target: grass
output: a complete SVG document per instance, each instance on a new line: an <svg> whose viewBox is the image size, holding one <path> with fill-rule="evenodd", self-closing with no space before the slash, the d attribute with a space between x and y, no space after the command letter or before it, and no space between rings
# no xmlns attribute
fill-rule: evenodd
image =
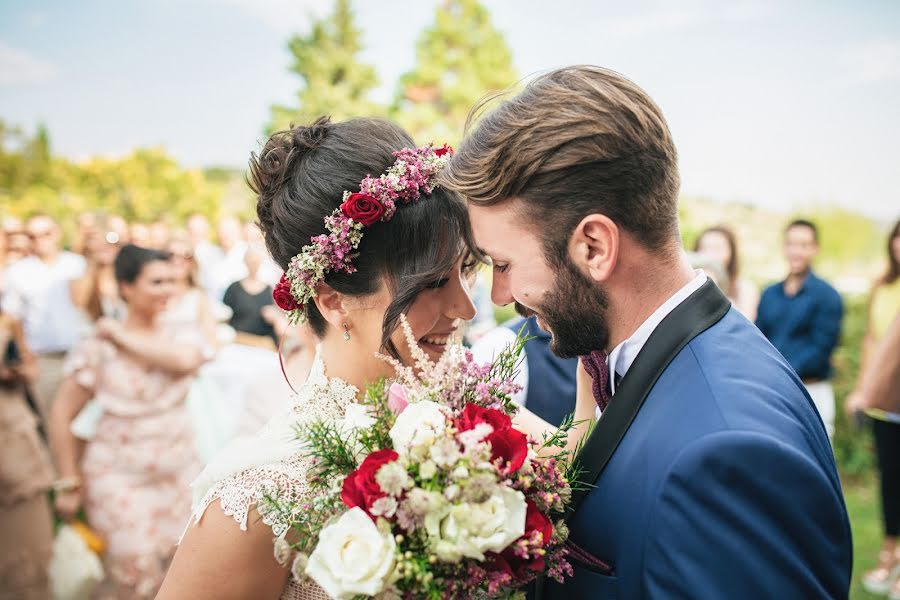
<svg viewBox="0 0 900 600"><path fill-rule="evenodd" d="M844 495L851 522L854 552L853 578L850 593L851 600L873 600L884 597L870 594L862 590L861 579L863 574L876 566L878 553L882 540L882 530L878 482L875 477L868 476L863 478L846 479L843 483Z"/></svg>

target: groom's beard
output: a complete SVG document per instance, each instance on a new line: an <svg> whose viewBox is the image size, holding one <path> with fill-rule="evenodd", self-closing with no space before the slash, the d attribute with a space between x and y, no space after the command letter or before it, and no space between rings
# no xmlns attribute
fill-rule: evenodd
<svg viewBox="0 0 900 600"><path fill-rule="evenodd" d="M522 307L528 314L536 314L543 324L552 333L550 348L558 357L571 358L588 354L595 350L604 350L609 342L609 333L607 320L608 306L608 297L604 290L578 270L572 263L567 260L554 269L559 273L556 282L535 311Z"/></svg>

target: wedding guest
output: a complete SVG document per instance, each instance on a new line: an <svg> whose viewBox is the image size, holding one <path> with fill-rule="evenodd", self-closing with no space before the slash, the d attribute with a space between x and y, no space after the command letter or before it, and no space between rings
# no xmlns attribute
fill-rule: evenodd
<svg viewBox="0 0 900 600"><path fill-rule="evenodd" d="M194 257L197 262L200 283L210 297L214 299L215 289L215 272L219 263L223 257L222 249L210 241L210 227L208 219L203 214L195 213L188 218L186 226L193 248Z"/></svg>
<svg viewBox="0 0 900 600"><path fill-rule="evenodd" d="M71 245L72 252L84 256L86 251L85 249L88 235L96 228L97 215L92 212L85 212L79 214L77 218L77 230Z"/></svg>
<svg viewBox="0 0 900 600"><path fill-rule="evenodd" d="M169 224L163 220L157 220L150 225L148 231L149 236L148 243L148 247L165 251L169 243L171 234Z"/></svg>
<svg viewBox="0 0 900 600"><path fill-rule="evenodd" d="M3 310L23 322L27 344L37 356L40 374L33 387L41 412L45 414L62 378L62 367L65 354L78 340L83 331L72 325L80 320L80 316L72 304L67 289L68 283L84 274L85 262L81 256L62 250L59 225L50 217L39 213L27 220L26 231L31 242L33 254L11 265L7 272L3 301Z"/></svg>
<svg viewBox="0 0 900 600"><path fill-rule="evenodd" d="M760 295L758 290L752 282L740 276L740 263L736 236L732 230L725 226L720 225L705 229L696 240L694 251L707 256L719 262L726 271L727 279L727 285L721 288L732 301L733 305L751 321L755 320Z"/></svg>
<svg viewBox="0 0 900 600"><path fill-rule="evenodd" d="M70 282L69 288L74 306L84 312L92 324L102 317L118 319L124 318L124 306L119 295L113 267L113 263L120 246L120 234L112 230L106 218L99 215L92 230L88 231L84 241L83 252L86 262L86 268L83 276Z"/></svg>
<svg viewBox="0 0 900 600"><path fill-rule="evenodd" d="M129 242L140 247L149 248L150 246L150 231L148 226L143 223L135 222L130 224L129 229Z"/></svg>
<svg viewBox="0 0 900 600"><path fill-rule="evenodd" d="M15 227L11 222L8 229L4 222L4 229L0 237L3 241L2 248L0 252L0 295L5 288L6 274L10 266L29 255L31 247L30 241L27 235L21 226Z"/></svg>
<svg viewBox="0 0 900 600"><path fill-rule="evenodd" d="M165 574L190 507L189 483L200 468L184 400L195 372L203 362L202 343L191 331L175 330L159 322L174 292L175 282L168 254L127 244L115 259L114 268L121 295L128 305L127 318L121 323L107 319L99 320L95 332L74 349L66 361L66 376L52 408L49 426L51 445L60 475L67 484L54 499L57 513L71 519L83 505L90 526L101 534L108 546L103 558L106 577L97 594L104 598L153 598ZM73 419L91 397L102 405L102 415L80 463L75 453L76 441L69 427Z"/></svg>
<svg viewBox="0 0 900 600"><path fill-rule="evenodd" d="M263 235L257 223L253 221L249 221L244 224L244 236L248 248L255 245L263 249L264 254L263 261L259 269L258 276L259 279L274 288L280 280L283 273L283 271L265 250L265 243Z"/></svg>
<svg viewBox="0 0 900 600"><path fill-rule="evenodd" d="M831 379L832 374L831 357L839 341L843 311L842 300L837 291L812 271L812 264L819 250L818 228L809 220L797 219L788 224L784 234L784 253L790 269L786 279L765 289L759 305L756 325L785 358L801 378L823 421L830 439L834 431L835 402Z"/></svg>
<svg viewBox="0 0 900 600"><path fill-rule="evenodd" d="M863 409L884 408L876 411L870 409L880 481L884 537L877 567L863 575L863 584L866 590L875 594L890 594L900 599L900 548L897 543L900 536L900 405L900 393L896 385L900 352L900 222L898 220L888 238L887 249L888 267L886 273L874 283L869 300L867 327L864 339L860 375L856 388L847 398L846 409L849 413Z"/></svg>
<svg viewBox="0 0 900 600"><path fill-rule="evenodd" d="M228 216L221 219L217 227L218 240L223 252L223 257L216 266L213 276L213 299L221 301L225 290L232 282L237 281L246 276L246 269L243 260L247 245L243 238L243 228L240 221L236 217Z"/></svg>
<svg viewBox="0 0 900 600"><path fill-rule="evenodd" d="M272 296L273 288L259 278L260 269L267 257L265 250L257 246L249 246L245 254L244 261L248 273L246 277L231 284L224 293L223 303L233 311L228 324L237 331L235 342L275 350L279 341L271 322L265 318L265 307L274 305Z"/></svg>
<svg viewBox="0 0 900 600"><path fill-rule="evenodd" d="M174 268L175 288L171 304L163 319L167 324L192 328L200 332L210 350L214 350L217 345L216 334L216 321L213 316L213 309L209 299L200 285L199 276L199 267L189 237L180 233L173 236L167 247Z"/></svg>
<svg viewBox="0 0 900 600"><path fill-rule="evenodd" d="M578 358L561 359L550 351L551 335L539 327L534 316L516 318L484 334L471 347L477 361L481 363L493 361L500 352L514 343L519 332L529 337L523 346L524 357L515 376L516 383L523 388L512 397L516 403L527 408L545 421L558 427L565 417L574 412L576 401L576 375L578 364ZM517 304L517 312L523 313L527 310Z"/></svg>
<svg viewBox="0 0 900 600"><path fill-rule="evenodd" d="M53 481L53 471L48 451L38 432L39 417L28 401L27 386L36 376L37 364L26 343L20 323L7 314L0 312L0 427L0 437L3 441L0 457L0 544L0 597L28 600L44 600L51 597L47 572L51 556L53 537L52 518L47 493Z"/></svg>

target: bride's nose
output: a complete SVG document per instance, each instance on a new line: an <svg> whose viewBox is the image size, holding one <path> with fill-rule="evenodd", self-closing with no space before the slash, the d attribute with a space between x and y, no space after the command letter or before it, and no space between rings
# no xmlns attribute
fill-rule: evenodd
<svg viewBox="0 0 900 600"><path fill-rule="evenodd" d="M476 309L468 291L467 286L463 285L461 278L457 278L452 287L451 293L447 305L446 316L452 319L458 319L466 321L472 320L475 317Z"/></svg>

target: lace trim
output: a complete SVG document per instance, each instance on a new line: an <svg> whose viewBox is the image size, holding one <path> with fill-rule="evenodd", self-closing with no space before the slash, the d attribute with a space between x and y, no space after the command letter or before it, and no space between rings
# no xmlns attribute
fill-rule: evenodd
<svg viewBox="0 0 900 600"><path fill-rule="evenodd" d="M202 494L192 509L192 521L197 523L211 503L218 500L225 514L233 517L242 530L246 531L249 512L255 505L265 524L271 527L276 537L282 536L289 526L287 519L279 519L277 514L258 510L259 503L267 495L277 495L281 499L299 504L312 496L306 475L312 465L311 460L302 453L302 445L296 439L295 432L296 426L316 420L339 420L344 416L347 406L355 402L359 392L357 388L337 378L328 378L318 351L306 383L299 389L289 415L277 417L259 434L250 441L244 440L245 449L255 451L258 456L249 458L239 450L224 458L225 464L211 464L197 481L203 481L207 471L214 470L223 475L206 490L194 490Z"/></svg>

